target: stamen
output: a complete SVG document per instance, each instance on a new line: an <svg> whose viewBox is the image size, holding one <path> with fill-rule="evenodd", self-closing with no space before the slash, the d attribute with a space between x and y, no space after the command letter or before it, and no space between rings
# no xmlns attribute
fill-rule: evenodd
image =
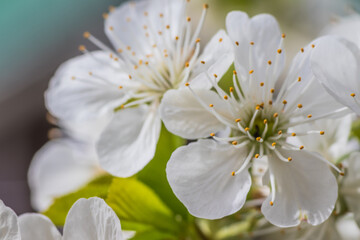
<svg viewBox="0 0 360 240"><path fill-rule="evenodd" d="M242 165L235 173L235 175L236 175L243 171L248 165L251 159L253 158L255 150L255 146L252 146L252 147L247 157Z"/></svg>

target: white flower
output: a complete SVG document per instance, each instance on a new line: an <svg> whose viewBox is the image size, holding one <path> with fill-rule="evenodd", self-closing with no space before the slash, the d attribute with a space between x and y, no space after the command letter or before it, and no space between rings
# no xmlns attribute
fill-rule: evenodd
<svg viewBox="0 0 360 240"><path fill-rule="evenodd" d="M311 59L311 63L314 74L333 97L341 103L350 108L360 116L360 86L359 82L360 74L360 50L358 46L347 40L332 36L328 36L320 39L319 47L315 49L314 53Z"/></svg>
<svg viewBox="0 0 360 240"><path fill-rule="evenodd" d="M64 137L52 140L45 144L35 155L30 165L28 173L28 181L31 193L31 199L32 207L38 211L45 211L52 204L54 199L77 190L105 172L100 167L96 152L95 145L101 131L110 119L107 117L94 122L81 123L71 122L59 122Z"/></svg>
<svg viewBox="0 0 360 240"><path fill-rule="evenodd" d="M2 201L0 201L0 219L1 223L0 228L0 236L2 240L56 240L76 240L83 239L106 240L110 239L119 240L127 239L124 233L121 229L120 221L119 220L115 213L102 199L94 197L95 198L84 199L80 199L72 206L67 215L63 233L63 238L50 219L43 215L34 213L27 213L22 215L17 218L16 214L9 208L4 205Z"/></svg>
<svg viewBox="0 0 360 240"><path fill-rule="evenodd" d="M233 83L229 95L216 84L216 75L201 75L199 80L212 82L215 91L193 89L190 82L187 89L171 90L165 94L160 108L163 121L169 130L183 137L193 139L211 136L215 139L201 140L179 148L174 152L167 166L167 177L174 192L192 214L198 217L213 219L224 217L238 211L243 205L251 185L251 178L248 171L252 159L267 157L269 169L264 177L270 182L271 193L262 205L261 209L266 219L279 227L288 227L297 225L304 219L312 225L320 224L328 218L332 211L337 197L337 182L327 165L327 161L318 154L307 151L301 146L295 146L287 142L287 138L305 135L324 135L322 130L290 132L289 128L346 112L348 108L342 108L323 90L310 71L310 58L313 48L317 48L317 41L302 49L296 56L283 84L278 86L284 63L283 36L275 19L271 15L262 14L249 19L244 12L231 12L227 17L227 29L235 51L235 68ZM231 129L231 136L224 138L217 137L214 133L227 127ZM329 163L339 172L337 167Z"/></svg>
<svg viewBox="0 0 360 240"><path fill-rule="evenodd" d="M104 114L115 112L111 121L101 136L97 146L101 166L111 174L122 177L128 177L138 172L153 158L161 127L161 120L158 113L158 106L164 93L170 89L176 89L188 82L205 89L212 87L208 82L198 82L193 78L201 73L208 72L212 74L216 72L221 77L226 72L233 59L230 41L224 31L219 31L200 54L200 41L198 37L204 22L207 10L207 5L205 5L198 24L193 32L191 18L186 16L187 0L153 0L123 3L119 8L111 8L110 15L105 14L105 31L116 50L114 51L106 46L88 32L83 35L103 51L88 52L84 46L79 47L86 55L69 60L58 71L52 80L46 95L46 103L50 112L61 119L81 121L96 118Z"/></svg>

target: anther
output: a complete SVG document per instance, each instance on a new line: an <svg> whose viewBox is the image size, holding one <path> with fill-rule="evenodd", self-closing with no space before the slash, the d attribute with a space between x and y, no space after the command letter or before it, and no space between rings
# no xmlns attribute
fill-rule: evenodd
<svg viewBox="0 0 360 240"><path fill-rule="evenodd" d="M292 133L291 136L295 137L296 135L296 133Z"/></svg>
<svg viewBox="0 0 360 240"><path fill-rule="evenodd" d="M213 104L209 104L209 108L210 106L211 108L215 106Z"/></svg>
<svg viewBox="0 0 360 240"><path fill-rule="evenodd" d="M301 82L302 78L300 77L299 76L297 81L300 82Z"/></svg>
<svg viewBox="0 0 360 240"><path fill-rule="evenodd" d="M200 37L199 39L198 37L195 42L198 43L201 41Z"/></svg>
<svg viewBox="0 0 360 240"><path fill-rule="evenodd" d="M257 141L259 142L263 139L261 137L257 137L256 140Z"/></svg>
<svg viewBox="0 0 360 240"><path fill-rule="evenodd" d="M279 132L278 130L278 135L281 135L282 133L281 129Z"/></svg>
<svg viewBox="0 0 360 240"><path fill-rule="evenodd" d="M286 36L283 32L282 37L283 38L287 37Z"/></svg>
<svg viewBox="0 0 360 240"><path fill-rule="evenodd" d="M280 54L282 53L282 49L278 49L277 51L279 55Z"/></svg>
<svg viewBox="0 0 360 240"><path fill-rule="evenodd" d="M246 131L246 132L250 130L247 126L244 130Z"/></svg>
<svg viewBox="0 0 360 240"><path fill-rule="evenodd" d="M239 46L239 42L237 41L234 43L238 46Z"/></svg>
<svg viewBox="0 0 360 240"><path fill-rule="evenodd" d="M232 87L230 87L229 90L230 92L234 92L234 88Z"/></svg>
<svg viewBox="0 0 360 240"><path fill-rule="evenodd" d="M113 25L112 27L111 25L109 28L110 31L113 31L114 29Z"/></svg>
<svg viewBox="0 0 360 240"><path fill-rule="evenodd" d="M175 40L179 40L179 37L177 36L176 35Z"/></svg>
<svg viewBox="0 0 360 240"><path fill-rule="evenodd" d="M234 171L230 174L233 176L235 176L235 172Z"/></svg>
<svg viewBox="0 0 360 240"><path fill-rule="evenodd" d="M269 92L274 93L275 91L275 89L273 88L269 90L271 91Z"/></svg>
<svg viewBox="0 0 360 240"><path fill-rule="evenodd" d="M219 42L222 42L223 40L223 38L221 38L220 37Z"/></svg>
<svg viewBox="0 0 360 240"><path fill-rule="evenodd" d="M304 146L300 146L299 148L300 150L304 149Z"/></svg>
<svg viewBox="0 0 360 240"><path fill-rule="evenodd" d="M132 77L133 76L129 75L129 79L132 79Z"/></svg>
<svg viewBox="0 0 360 240"><path fill-rule="evenodd" d="M250 45L254 45L254 44L253 40L251 43L250 41Z"/></svg>
<svg viewBox="0 0 360 240"><path fill-rule="evenodd" d="M189 17L187 17L187 21L190 22L191 20L191 18Z"/></svg>
<svg viewBox="0 0 360 240"><path fill-rule="evenodd" d="M189 67L189 62L186 62L185 65L185 67Z"/></svg>
<svg viewBox="0 0 360 240"><path fill-rule="evenodd" d="M239 118L234 120L236 121L234 122L238 122L237 123L241 121L241 119Z"/></svg>
<svg viewBox="0 0 360 240"><path fill-rule="evenodd" d="M109 6L108 10L109 8L109 12L113 12L115 9L115 7L113 6Z"/></svg>
<svg viewBox="0 0 360 240"><path fill-rule="evenodd" d="M91 76L94 74L91 72L87 73Z"/></svg>
<svg viewBox="0 0 360 240"><path fill-rule="evenodd" d="M237 75L237 73L234 69L233 74L236 75Z"/></svg>
<svg viewBox="0 0 360 240"><path fill-rule="evenodd" d="M302 104L298 104L297 106L298 108L302 108L304 106Z"/></svg>
<svg viewBox="0 0 360 240"><path fill-rule="evenodd" d="M310 114L306 117L308 118L312 118L312 114Z"/></svg>
<svg viewBox="0 0 360 240"><path fill-rule="evenodd" d="M201 64L205 64L205 61L201 61Z"/></svg>
<svg viewBox="0 0 360 240"><path fill-rule="evenodd" d="M216 78L219 76L216 74L212 75Z"/></svg>
<svg viewBox="0 0 360 240"><path fill-rule="evenodd" d="M264 82L261 82L260 85L262 88L264 86Z"/></svg>
<svg viewBox="0 0 360 240"><path fill-rule="evenodd" d="M170 29L170 25L168 25L167 24L166 29Z"/></svg>
<svg viewBox="0 0 360 240"><path fill-rule="evenodd" d="M257 110L261 110L259 109L261 108L260 105L258 105L254 108Z"/></svg>
<svg viewBox="0 0 360 240"><path fill-rule="evenodd" d="M286 102L288 101L284 100L281 102L285 105L288 103Z"/></svg>
<svg viewBox="0 0 360 240"><path fill-rule="evenodd" d="M253 74L254 72L254 70L250 70L249 73L249 74Z"/></svg>
<svg viewBox="0 0 360 240"><path fill-rule="evenodd" d="M118 53L122 53L123 51L120 47L117 51Z"/></svg>
<svg viewBox="0 0 360 240"><path fill-rule="evenodd" d="M315 48L315 45L313 44L310 46L313 48Z"/></svg>
<svg viewBox="0 0 360 240"><path fill-rule="evenodd" d="M91 36L89 32L84 32L83 35L83 37L87 39Z"/></svg>
<svg viewBox="0 0 360 240"><path fill-rule="evenodd" d="M304 52L304 48L302 48L300 49L302 53Z"/></svg>
<svg viewBox="0 0 360 240"><path fill-rule="evenodd" d="M80 45L78 49L79 49L79 51L83 52L87 49L86 48L84 45Z"/></svg>
<svg viewBox="0 0 360 240"><path fill-rule="evenodd" d="M232 144L233 145L237 145L238 142L237 141L233 141Z"/></svg>
<svg viewBox="0 0 360 240"><path fill-rule="evenodd" d="M210 136L213 137L215 136L215 133L211 133Z"/></svg>
<svg viewBox="0 0 360 240"><path fill-rule="evenodd" d="M103 15L102 15L104 19L107 19L109 15L107 13L103 13Z"/></svg>
<svg viewBox="0 0 360 240"><path fill-rule="evenodd" d="M320 135L324 135L326 133L324 131L320 131Z"/></svg>
<svg viewBox="0 0 360 240"><path fill-rule="evenodd" d="M288 157L288 160L289 162L293 160L292 159L291 157Z"/></svg>
<svg viewBox="0 0 360 240"><path fill-rule="evenodd" d="M268 104L271 105L273 104L272 100L269 100Z"/></svg>
<svg viewBox="0 0 360 240"><path fill-rule="evenodd" d="M273 62L269 60L268 63L268 65L271 65L272 63Z"/></svg>
<svg viewBox="0 0 360 240"><path fill-rule="evenodd" d="M71 79L74 80L77 78L74 76L72 76Z"/></svg>
<svg viewBox="0 0 360 240"><path fill-rule="evenodd" d="M340 175L343 176L346 174L344 172L340 172Z"/></svg>
<svg viewBox="0 0 360 240"><path fill-rule="evenodd" d="M278 116L278 113L274 113L273 116L275 118L279 117Z"/></svg>
<svg viewBox="0 0 360 240"><path fill-rule="evenodd" d="M159 16L161 18L165 17L164 16L163 13L160 13Z"/></svg>
<svg viewBox="0 0 360 240"><path fill-rule="evenodd" d="M124 87L122 86L117 87L120 89L121 89Z"/></svg>
<svg viewBox="0 0 360 240"><path fill-rule="evenodd" d="M190 84L189 83L185 83L185 86L189 86Z"/></svg>
<svg viewBox="0 0 360 240"><path fill-rule="evenodd" d="M208 4L204 4L203 7L203 9L208 9L209 7L209 5Z"/></svg>
<svg viewBox="0 0 360 240"><path fill-rule="evenodd" d="M263 124L266 124L268 123L268 120L266 119L265 118L263 122L265 123Z"/></svg>
<svg viewBox="0 0 360 240"><path fill-rule="evenodd" d="M259 158L260 155L259 154L255 154L255 158Z"/></svg>
<svg viewBox="0 0 360 240"><path fill-rule="evenodd" d="M226 100L228 100L228 96L226 95L225 95L222 97Z"/></svg>
<svg viewBox="0 0 360 240"><path fill-rule="evenodd" d="M357 95L355 93L351 93L350 95L351 97L355 97Z"/></svg>
<svg viewBox="0 0 360 240"><path fill-rule="evenodd" d="M144 16L148 16L148 12L144 12Z"/></svg>
<svg viewBox="0 0 360 240"><path fill-rule="evenodd" d="M276 146L276 142L273 142L272 145L274 148Z"/></svg>
<svg viewBox="0 0 360 240"><path fill-rule="evenodd" d="M273 204L273 201L270 201L270 205L273 206L274 202Z"/></svg>

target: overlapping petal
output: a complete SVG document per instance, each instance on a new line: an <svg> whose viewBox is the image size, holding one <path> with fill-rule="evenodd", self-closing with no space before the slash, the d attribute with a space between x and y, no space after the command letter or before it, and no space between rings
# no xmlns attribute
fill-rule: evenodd
<svg viewBox="0 0 360 240"><path fill-rule="evenodd" d="M360 76L360 50L352 43L344 39L340 39L332 36L326 36L328 37L323 37L318 40L317 46L314 50L311 60L312 70L316 77L326 89L336 100L352 109L355 113L360 114L360 106L359 102L360 92L360 84L359 80Z"/></svg>
<svg viewBox="0 0 360 240"><path fill-rule="evenodd" d="M161 121L158 115L157 108L153 105L150 106L142 105L138 107L125 109L118 111L100 137L97 147L100 164L104 169L115 176L124 177L129 177L141 170L154 156L161 128Z"/></svg>
<svg viewBox="0 0 360 240"><path fill-rule="evenodd" d="M246 148L237 149L230 145L224 144L220 144L212 140L201 140L179 148L172 154L166 169L168 180L175 194L187 208L191 214L197 217L211 219L221 218L236 212L242 207L244 203L251 184L251 178L247 169L234 176L230 173L239 169L248 153Z"/></svg>
<svg viewBox="0 0 360 240"><path fill-rule="evenodd" d="M63 235L65 240L72 240L87 239L91 240L104 239L111 239L124 240L123 233L122 234L120 222L114 211L105 203L105 201L99 198L91 198L89 199L81 199L76 202L72 207L69 212L67 216Z"/></svg>
<svg viewBox="0 0 360 240"><path fill-rule="evenodd" d="M190 89L186 89L170 90L163 97L160 107L160 115L167 129L173 133L184 138L193 139L207 137L212 133L215 133L226 128L227 127L212 114L212 110L208 105L213 103L215 111L223 111L227 109L226 104L219 98L215 92L204 89L195 89L193 94ZM204 101L205 106L201 104L197 98L200 98L203 103Z"/></svg>
<svg viewBox="0 0 360 240"><path fill-rule="evenodd" d="M276 183L276 192L275 199L272 206L270 205L271 195L264 201L261 209L266 219L276 226L285 227L297 226L301 221L301 219L306 219L309 224L313 225L317 225L323 222L329 217L333 210L337 197L338 190L337 181L327 165L323 161L319 160L320 156L314 153L309 152L305 150L298 151L281 149L280 151L283 156L291 156L293 161L289 162L280 161L274 154L269 161L269 169L274 175Z"/></svg>
<svg viewBox="0 0 360 240"><path fill-rule="evenodd" d="M27 214L20 215L18 219L20 230L21 236L21 240L61 240L62 238L61 234L60 233L51 221L50 219L43 215L39 214L31 213L27 213Z"/></svg>
<svg viewBox="0 0 360 240"><path fill-rule="evenodd" d="M117 107L126 101L128 97L123 90L118 86L125 86L125 80L129 79L126 74L116 67L115 63L106 52L97 51L74 58L66 62L61 66L52 79L45 94L46 105L49 111L56 117L70 121L84 121L93 120L112 112Z"/></svg>
<svg viewBox="0 0 360 240"><path fill-rule="evenodd" d="M4 204L0 199L0 239L7 240L19 240L21 239L19 229L19 225L17 221L17 217L15 212Z"/></svg>

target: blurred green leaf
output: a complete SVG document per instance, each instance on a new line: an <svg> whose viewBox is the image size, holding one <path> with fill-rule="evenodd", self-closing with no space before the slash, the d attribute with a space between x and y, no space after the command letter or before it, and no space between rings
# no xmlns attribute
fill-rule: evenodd
<svg viewBox="0 0 360 240"><path fill-rule="evenodd" d="M105 199L107 195L109 187L112 181L112 177L108 175L97 178L82 188L75 192L66 195L56 199L52 205L43 214L49 217L56 226L63 226L68 212L72 206L78 199L83 198L88 198L96 196Z"/></svg>
<svg viewBox="0 0 360 240"><path fill-rule="evenodd" d="M172 190L167 180L165 169L166 169L166 165L171 155L175 149L185 144L185 140L168 132L164 125L162 128L155 155L151 162L137 175L138 179L153 189L156 193L169 208L175 213L180 215L183 219L187 219L189 216L188 212L181 202L177 199Z"/></svg>
<svg viewBox="0 0 360 240"><path fill-rule="evenodd" d="M353 137L358 138L356 139L360 141L360 119L357 120L356 120L352 123L352 127L350 137L355 138Z"/></svg>
<svg viewBox="0 0 360 240"><path fill-rule="evenodd" d="M133 178L124 179L120 178L114 178L109 190L109 191L106 201L110 207L114 210L120 219L123 229L128 230L136 231L139 238L134 239L144 239L147 235L149 239L155 239L148 236L164 235L173 236L174 239L181 232L180 224L175 219L174 213L163 203L153 190L152 190L143 183Z"/></svg>

